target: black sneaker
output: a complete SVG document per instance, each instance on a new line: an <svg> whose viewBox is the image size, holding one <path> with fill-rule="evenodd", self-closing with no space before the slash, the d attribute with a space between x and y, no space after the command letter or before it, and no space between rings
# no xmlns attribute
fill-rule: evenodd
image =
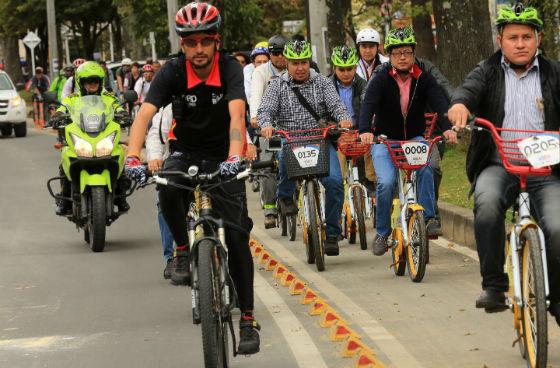
<svg viewBox="0 0 560 368"><path fill-rule="evenodd" d="M71 202L67 200L57 199L57 204L56 215L61 216L68 216L72 215L72 206Z"/></svg>
<svg viewBox="0 0 560 368"><path fill-rule="evenodd" d="M175 267L171 273L171 280L174 284L179 285L190 285L191 274L190 269L190 259L188 250L177 250L174 262L175 262Z"/></svg>
<svg viewBox="0 0 560 368"><path fill-rule="evenodd" d="M551 303L551 305L549 309L551 314L555 317L557 323L560 327L560 302L555 302L557 303Z"/></svg>
<svg viewBox="0 0 560 368"><path fill-rule="evenodd" d="M240 339L238 349L238 354L246 355L255 354L260 351L260 343L259 332L261 328L257 322L252 316L249 320L242 314L239 324L240 330Z"/></svg>
<svg viewBox="0 0 560 368"><path fill-rule="evenodd" d="M270 215L266 215L265 218L264 223L265 229L275 228L277 225L277 216L272 214L268 214Z"/></svg>
<svg viewBox="0 0 560 368"><path fill-rule="evenodd" d="M372 248L373 254L377 256L381 256L385 254L387 252L388 248L387 242L388 240L388 236L384 236L376 235Z"/></svg>
<svg viewBox="0 0 560 368"><path fill-rule="evenodd" d="M130 208L129 204L127 203L126 198L122 197L124 198L119 198L115 200L115 203L119 212L127 212Z"/></svg>
<svg viewBox="0 0 560 368"><path fill-rule="evenodd" d="M166 267L164 268L163 275L164 279L170 279L172 275L172 271L174 268L173 259L168 259L166 263Z"/></svg>
<svg viewBox="0 0 560 368"><path fill-rule="evenodd" d="M484 290L476 301L476 308L484 308L487 313L495 313L504 311L508 309L506 302L505 294L506 293L490 289Z"/></svg>
<svg viewBox="0 0 560 368"><path fill-rule="evenodd" d="M440 222L437 219L433 218L429 218L426 227L426 232L428 237L438 237L443 235Z"/></svg>
<svg viewBox="0 0 560 368"><path fill-rule="evenodd" d="M339 255L338 236L327 236L327 238L324 244L325 244L325 254L328 256L337 256Z"/></svg>

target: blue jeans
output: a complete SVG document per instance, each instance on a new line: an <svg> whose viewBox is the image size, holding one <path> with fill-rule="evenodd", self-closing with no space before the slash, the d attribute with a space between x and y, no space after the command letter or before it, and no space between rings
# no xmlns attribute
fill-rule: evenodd
<svg viewBox="0 0 560 368"><path fill-rule="evenodd" d="M474 226L477 249L479 255L483 289L491 289L504 292L508 290L508 277L504 270L505 254L504 250L505 238L505 214L507 210L516 200L519 192L519 178L506 172L502 165L490 165L480 172L476 180L474 195ZM553 303L560 302L560 178L556 173L546 177L529 177L527 181L527 191L530 197L531 212L543 231L546 243L550 288L550 298Z"/></svg>
<svg viewBox="0 0 560 368"><path fill-rule="evenodd" d="M379 236L388 236L391 232L391 212L392 202L396 188L398 171L393 163L389 152L385 144L376 144L372 146L372 153L373 161L377 178L377 187L376 194L377 206L376 231ZM435 194L434 187L433 168L428 165L416 171L416 186L418 202L423 206L425 219L435 218ZM413 140L422 140L424 137L417 137Z"/></svg>
<svg viewBox="0 0 560 368"><path fill-rule="evenodd" d="M325 207L326 227L327 236L331 236L338 237L341 233L340 219L344 198L344 188L340 165L335 148L332 144L329 144L329 161L330 167L329 176L320 179L326 191L325 195L326 199ZM295 191L295 182L288 179L286 166L283 157L282 151L278 152L279 168L278 198L285 199L292 199Z"/></svg>
<svg viewBox="0 0 560 368"><path fill-rule="evenodd" d="M162 242L162 244L164 259L167 261L173 258L174 248L174 242L173 237L163 216L161 210L158 199L157 207L158 211L158 220Z"/></svg>

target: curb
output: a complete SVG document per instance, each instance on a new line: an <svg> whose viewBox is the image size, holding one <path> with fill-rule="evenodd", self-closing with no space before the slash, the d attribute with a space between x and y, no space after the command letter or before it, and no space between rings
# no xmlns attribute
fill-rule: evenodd
<svg viewBox="0 0 560 368"><path fill-rule="evenodd" d="M474 233L474 215L472 209L465 208L441 201L439 201L438 205L440 216L443 234L445 238L474 250L476 250L476 243Z"/></svg>

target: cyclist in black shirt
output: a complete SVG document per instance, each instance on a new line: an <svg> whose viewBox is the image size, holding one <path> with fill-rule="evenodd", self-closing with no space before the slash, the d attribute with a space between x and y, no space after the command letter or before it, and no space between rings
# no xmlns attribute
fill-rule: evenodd
<svg viewBox="0 0 560 368"><path fill-rule="evenodd" d="M174 122L169 133L170 156L164 164L164 170L181 170L186 172L189 166L196 165L203 171L211 172L219 168L222 175L234 175L238 173L245 142L245 99L243 73L240 64L232 57L220 53L220 38L218 32L221 20L218 10L211 4L193 2L180 9L176 17L176 30L181 38L182 53L165 64L153 80L147 96L133 124L129 144L129 154L126 161L127 174L140 181L146 180L138 158L149 122L160 107L172 103ZM229 252L229 268L237 290L241 312L239 354L253 354L259 351L259 326L253 316L253 289L254 267L248 243L252 222L248 215L245 185L240 181L234 181L225 185L213 195L213 206L231 226L226 225L226 241ZM188 284L190 280L189 259L185 202L189 204L192 194L164 185L159 192L161 210L177 245L176 269L172 274L172 279L175 283Z"/></svg>

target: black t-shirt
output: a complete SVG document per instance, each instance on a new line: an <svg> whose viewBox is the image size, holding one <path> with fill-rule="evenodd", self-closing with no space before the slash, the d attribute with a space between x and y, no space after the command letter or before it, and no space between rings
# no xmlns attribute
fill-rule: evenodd
<svg viewBox="0 0 560 368"><path fill-rule="evenodd" d="M165 106L174 101L174 123L169 135L171 150L180 150L208 160L223 160L227 157L229 149L229 136L230 118L228 102L237 99L245 100L243 71L239 63L232 57L222 54L218 62L220 86L210 86L203 82L190 89L187 88L187 83L185 58L182 53L178 58L173 59L166 63L156 75L152 81L145 101L154 105L158 108ZM182 105L182 116L177 116L176 104Z"/></svg>

